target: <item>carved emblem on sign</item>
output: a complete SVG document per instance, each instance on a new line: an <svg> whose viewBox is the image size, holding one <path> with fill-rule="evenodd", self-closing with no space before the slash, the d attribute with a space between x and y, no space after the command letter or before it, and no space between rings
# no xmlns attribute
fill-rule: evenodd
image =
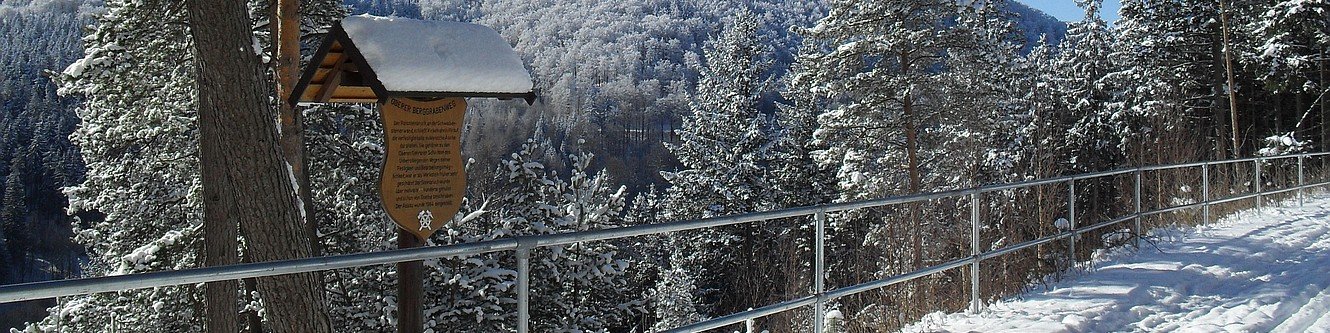
<svg viewBox="0 0 1330 333"><path fill-rule="evenodd" d="M436 231L460 209L466 186L460 147L460 132L463 122L466 104L464 99L456 98L422 101L392 97L381 107L386 151L380 186L384 207L390 217L400 228L413 234L423 241Z"/></svg>
<svg viewBox="0 0 1330 333"><path fill-rule="evenodd" d="M423 210L417 215L419 222L420 228L418 231L428 230L432 230L432 225L433 217L431 212L427 210Z"/></svg>

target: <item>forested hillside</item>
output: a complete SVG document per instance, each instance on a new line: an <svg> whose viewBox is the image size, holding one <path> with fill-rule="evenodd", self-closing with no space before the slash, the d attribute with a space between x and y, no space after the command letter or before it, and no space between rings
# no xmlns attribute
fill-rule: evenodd
<svg viewBox="0 0 1330 333"><path fill-rule="evenodd" d="M81 14L88 10L81 1L5 1L0 7L0 177L3 181L3 195L0 199L0 285L79 276L84 250L71 239L71 225L79 220L66 212L66 200L61 188L82 182L84 168L79 149L67 139L79 122L73 111L78 99L57 96L57 88L47 76L46 71L58 72L81 55L81 27L92 21ZM50 301L0 305L0 328L17 326L39 314ZM96 214L79 214L84 218L96 219Z"/></svg>
<svg viewBox="0 0 1330 333"><path fill-rule="evenodd" d="M1123 0L1121 19L1112 26L1097 17L1099 0L1081 1L1086 19L1064 25L1018 3L938 0L865 1L519 0L304 0L303 39L308 50L334 21L352 12L474 22L492 27L513 44L535 78L538 102L476 100L470 103L464 137L469 187L462 211L428 242L437 245L685 220L1039 178L1132 166L1316 150L1330 142L1330 116L1325 105L1330 5L1321 0L1217 2ZM85 277L199 267L202 207L193 46L184 9L175 0L107 0L102 10L76 2L3 2L5 26L3 93L4 249L12 277L46 263L61 275L78 272L71 262L80 252L17 239L67 239L69 227L86 254ZM811 231L805 218L655 236L533 250L533 330L655 332L803 295L811 289ZM384 143L376 109L363 105L329 105L304 108L313 214L325 255L387 250L396 244L376 193ZM848 285L929 266L968 252L968 235L953 227L962 202L942 200L921 204L832 214L828 227L829 287ZM426 261L426 325L437 332L514 330L515 254L503 253ZM35 331L97 331L175 332L203 330L202 292L193 285L64 298L25 328ZM840 299L834 331L889 331L927 312L963 306L960 274L941 274L916 283ZM371 266L324 273L326 300L336 327L349 331L389 331L395 326L395 275L390 267ZM1051 222L1068 213L1039 203L1066 202L1062 186L989 194L984 200L985 244L1008 244L1058 232ZM1088 236L1077 254L1035 250L992 263L988 297L1010 294L1070 266L1114 240ZM1112 216L1128 206L1113 180L1078 185L1080 216ZM256 53L269 53L268 1L251 1ZM263 327L264 296L251 288L242 293L244 327ZM767 317L756 324L774 333L812 323L806 312ZM1195 196L1189 188L1158 183L1145 195L1161 202ZM105 219L68 223L76 212L104 212ZM82 32L79 13L91 13L92 26Z"/></svg>
<svg viewBox="0 0 1330 333"><path fill-rule="evenodd" d="M758 107L763 114L774 115L775 103L783 100L778 82L794 62L801 37L790 28L808 26L827 13L824 1L791 1L769 0L742 2L718 0L688 1L633 0L625 1L520 1L428 0L419 2L384 0L352 5L352 10L410 15L418 10L427 19L472 21L493 27L515 44L515 49L526 57L542 101L530 109L481 105L469 117L473 129L466 139L469 156L491 163L511 151L538 126L554 146L567 149L572 140L588 140L583 146L600 156L597 163L635 191L645 191L648 186L665 184L659 173L679 167L678 161L662 144L676 141L684 114L689 113L689 96L699 83L704 42L721 34L723 21L741 11L752 11L758 24L752 35L767 50L753 61L765 62L759 80L768 82L758 90ZM1063 23L1020 4L1012 4L1020 13L1010 19L1025 28L1026 39L1036 40L1046 32L1056 42L1066 30Z"/></svg>

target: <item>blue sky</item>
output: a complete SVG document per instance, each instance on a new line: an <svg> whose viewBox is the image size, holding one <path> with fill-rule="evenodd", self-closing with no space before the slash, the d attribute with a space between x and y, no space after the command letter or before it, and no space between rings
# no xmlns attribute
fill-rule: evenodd
<svg viewBox="0 0 1330 333"><path fill-rule="evenodd" d="M1074 0L1018 0L1021 2L1045 12L1063 21L1075 21L1080 20L1083 16L1083 10L1077 7ZM1107 22L1112 23L1117 20L1118 16L1117 14L1120 4L1118 0L1104 0L1103 7L1101 10L1101 14Z"/></svg>

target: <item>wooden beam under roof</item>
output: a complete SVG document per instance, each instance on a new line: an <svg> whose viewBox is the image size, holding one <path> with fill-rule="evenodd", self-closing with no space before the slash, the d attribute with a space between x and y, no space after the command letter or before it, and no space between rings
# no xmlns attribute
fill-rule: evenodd
<svg viewBox="0 0 1330 333"><path fill-rule="evenodd" d="M322 85L317 91L314 101L324 102L328 101L334 94L337 90L342 82L344 68L341 66L347 61L346 57L341 57L339 61L334 64L329 74L322 83Z"/></svg>

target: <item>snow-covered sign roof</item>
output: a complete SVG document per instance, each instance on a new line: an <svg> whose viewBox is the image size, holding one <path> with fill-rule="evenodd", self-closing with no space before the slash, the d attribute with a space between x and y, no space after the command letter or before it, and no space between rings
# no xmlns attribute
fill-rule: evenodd
<svg viewBox="0 0 1330 333"><path fill-rule="evenodd" d="M344 18L329 34L320 50L315 54L289 100L293 104L301 102L374 102L391 97L435 98L450 97L485 97L534 99L532 80L521 59L508 43L494 29L470 23L430 21L361 15Z"/></svg>

